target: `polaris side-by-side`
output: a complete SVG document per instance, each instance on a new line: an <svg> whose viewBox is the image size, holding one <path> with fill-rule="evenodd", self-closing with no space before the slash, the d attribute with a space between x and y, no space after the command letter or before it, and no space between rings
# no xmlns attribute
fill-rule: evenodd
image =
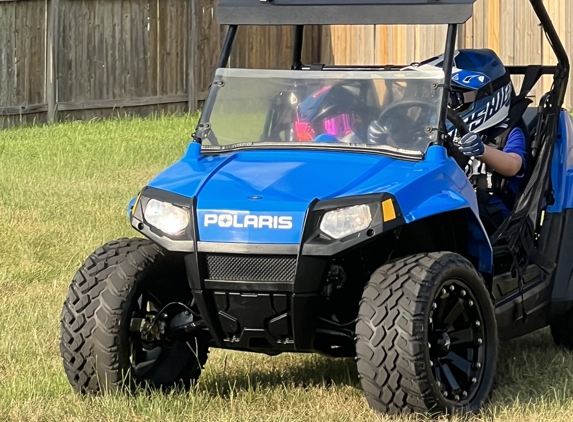
<svg viewBox="0 0 573 422"><path fill-rule="evenodd" d="M378 411L390 413L413 412L445 413L475 411L489 398L494 382L499 340L511 339L550 325L555 342L573 349L573 120L562 108L569 75L569 59L541 0L529 0L558 59L558 65L505 66L492 50L455 50L457 27L471 17L474 0L222 0L218 7L218 21L229 28L199 123L184 156L145 186L127 207L132 227L145 237L110 241L89 256L72 281L61 317L61 350L65 371L72 386L81 393L147 386L162 388L191 385L198 379L211 347L264 353L315 352L335 357L354 357L368 403ZM445 54L421 63L399 66L344 66L302 63L303 25L448 24ZM527 139L527 168L523 175L522 190L500 228L489 234L480 218L471 162L459 153L458 138L472 130L493 141L499 128L521 127ZM292 25L295 36L291 70L232 69L227 67L238 25ZM553 87L533 106L527 95L542 75L554 75ZM520 90L514 89L510 75L524 75Z"/></svg>

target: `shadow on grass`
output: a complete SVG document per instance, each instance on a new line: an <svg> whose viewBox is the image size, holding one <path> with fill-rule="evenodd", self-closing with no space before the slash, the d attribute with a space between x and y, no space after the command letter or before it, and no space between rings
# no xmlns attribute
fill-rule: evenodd
<svg viewBox="0 0 573 422"><path fill-rule="evenodd" d="M565 403L573 394L573 353L555 345L548 329L541 331L525 337L501 344L500 349L496 385L491 403L494 406L511 406L515 404L529 403L533 405L542 402L558 405ZM244 367L227 371L223 368L217 368L201 381L198 388L211 396L225 398L240 392L256 392L266 388L301 388L305 389L315 387L329 388L333 385L360 388L357 370L353 359L332 359L316 355L296 364L286 365L283 361L276 366L272 363L250 368Z"/></svg>
<svg viewBox="0 0 573 422"><path fill-rule="evenodd" d="M255 391L265 388L281 387L306 389L316 387L328 388L334 385L341 385L359 388L359 381L355 361L351 359L334 359L316 355L299 363L286 366L282 364L278 368L271 364L268 368L251 368L243 371L239 370L227 371L223 369L219 369L206 378L202 379L198 387L202 391L217 397L227 397L238 392Z"/></svg>

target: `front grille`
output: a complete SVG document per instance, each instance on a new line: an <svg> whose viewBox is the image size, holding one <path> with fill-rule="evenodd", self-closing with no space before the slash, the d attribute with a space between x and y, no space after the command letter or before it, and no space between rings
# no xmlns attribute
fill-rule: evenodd
<svg viewBox="0 0 573 422"><path fill-rule="evenodd" d="M293 282L295 278L297 260L296 256L269 255L244 255L222 254L211 253L206 255L207 271L207 279L211 280L230 281L251 281L255 282L259 281L278 282Z"/></svg>

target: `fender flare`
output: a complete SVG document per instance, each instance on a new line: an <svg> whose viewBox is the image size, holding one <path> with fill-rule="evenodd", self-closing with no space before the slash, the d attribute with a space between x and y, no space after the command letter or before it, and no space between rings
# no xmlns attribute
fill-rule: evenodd
<svg viewBox="0 0 573 422"><path fill-rule="evenodd" d="M477 259L479 264L478 267L479 271L490 274L493 272L493 250L487 234L479 218L479 213L477 203L477 199L469 200L453 190L443 190L437 195L432 196L405 215L405 219L407 223L438 215L461 210L466 214L468 242L467 249L469 254Z"/></svg>

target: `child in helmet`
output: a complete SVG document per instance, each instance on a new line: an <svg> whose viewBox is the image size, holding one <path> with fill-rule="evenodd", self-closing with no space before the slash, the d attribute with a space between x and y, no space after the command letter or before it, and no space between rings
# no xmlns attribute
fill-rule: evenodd
<svg viewBox="0 0 573 422"><path fill-rule="evenodd" d="M369 88L370 81L355 81L349 80L320 88L299 104L294 125L295 140L302 142L320 142L363 143L366 132L366 125L375 115L372 110L366 103L361 92Z"/></svg>
<svg viewBox="0 0 573 422"><path fill-rule="evenodd" d="M501 137L502 141L498 148L484 144L482 137L478 133L471 132L462 137L460 141L460 151L465 155L476 159L487 168L481 183L478 179L476 188L481 219L488 234L492 235L507 217L513 207L516 198L521 192L522 185L521 181L524 175L526 166L526 139L523 131L519 126L506 131Z"/></svg>
<svg viewBox="0 0 573 422"><path fill-rule="evenodd" d="M527 164L527 146L525 128L515 124L511 127L510 111L513 97L513 86L509 74L499 58L493 51L486 49L457 50L455 57L455 66L452 78L452 88L449 107L460 115L470 128L470 133L462 137L459 144L460 151L466 156L475 159L470 162L469 174L476 188L481 220L490 236L498 229L513 207L517 196L521 193L523 178ZM443 56L427 60L423 65L441 67L443 64ZM485 145L486 139L494 138L494 142Z"/></svg>

